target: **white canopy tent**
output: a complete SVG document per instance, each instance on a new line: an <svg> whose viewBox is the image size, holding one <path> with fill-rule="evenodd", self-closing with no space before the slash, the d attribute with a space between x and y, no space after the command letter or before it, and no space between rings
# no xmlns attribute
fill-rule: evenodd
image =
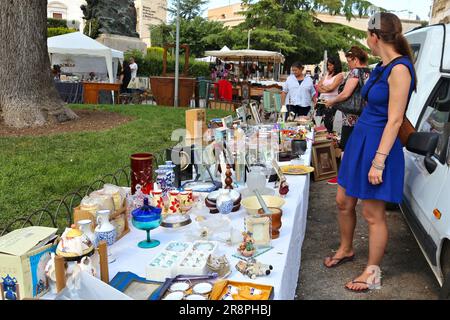
<svg viewBox="0 0 450 320"><path fill-rule="evenodd" d="M124 58L123 52L109 48L80 32L72 33L48 38L48 51L50 56L51 64L61 64L73 73L104 73L108 75L110 83L114 84L119 64L123 62Z"/></svg>
<svg viewBox="0 0 450 320"><path fill-rule="evenodd" d="M208 57L201 58L197 58L194 60L202 62L215 63L217 59L215 56L206 56ZM225 46L219 51L222 52L228 52L231 50L226 46Z"/></svg>
<svg viewBox="0 0 450 320"><path fill-rule="evenodd" d="M284 63L285 59L284 55L278 52L258 50L222 50L218 51L206 51L204 55L215 57L225 61L256 61L263 62Z"/></svg>

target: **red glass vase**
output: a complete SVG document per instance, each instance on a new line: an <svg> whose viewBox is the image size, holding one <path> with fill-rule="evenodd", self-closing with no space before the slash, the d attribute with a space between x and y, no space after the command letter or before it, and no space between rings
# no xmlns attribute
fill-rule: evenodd
<svg viewBox="0 0 450 320"><path fill-rule="evenodd" d="M149 153L137 153L130 156L131 162L131 189L133 196L136 192L136 186L141 185L143 194L149 194L153 189L153 168L154 156Z"/></svg>

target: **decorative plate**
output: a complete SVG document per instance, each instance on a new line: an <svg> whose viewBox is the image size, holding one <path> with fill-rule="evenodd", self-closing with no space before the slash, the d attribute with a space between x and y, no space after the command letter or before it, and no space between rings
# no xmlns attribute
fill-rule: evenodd
<svg viewBox="0 0 450 320"><path fill-rule="evenodd" d="M194 295L190 295L185 298L185 300L207 300L206 297L205 297L201 295L193 294Z"/></svg>
<svg viewBox="0 0 450 320"><path fill-rule="evenodd" d="M211 292L213 287L212 284L211 284L207 282L203 282L205 283L200 283L196 285L193 287L193 291L194 293L202 295L207 294Z"/></svg>
<svg viewBox="0 0 450 320"><path fill-rule="evenodd" d="M172 284L170 288L170 291L174 292L181 291L187 291L190 287L190 285L186 282L176 282Z"/></svg>
<svg viewBox="0 0 450 320"><path fill-rule="evenodd" d="M305 175L314 172L314 168L309 166L299 165L289 165L287 166L282 166L281 169L282 173L286 174L287 175Z"/></svg>
<svg viewBox="0 0 450 320"><path fill-rule="evenodd" d="M163 300L182 300L184 297L184 292L178 291L177 292L173 292L167 295Z"/></svg>

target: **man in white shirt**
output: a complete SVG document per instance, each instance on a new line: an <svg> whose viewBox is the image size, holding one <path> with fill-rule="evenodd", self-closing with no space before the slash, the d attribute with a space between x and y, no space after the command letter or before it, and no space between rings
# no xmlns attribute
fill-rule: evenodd
<svg viewBox="0 0 450 320"><path fill-rule="evenodd" d="M135 61L134 58L130 58L130 63L131 75L131 79L133 79L137 77L138 67L138 66Z"/></svg>

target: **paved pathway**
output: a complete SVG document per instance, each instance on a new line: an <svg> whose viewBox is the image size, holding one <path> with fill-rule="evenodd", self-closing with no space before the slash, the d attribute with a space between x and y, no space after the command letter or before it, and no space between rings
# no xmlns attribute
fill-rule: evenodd
<svg viewBox="0 0 450 320"><path fill-rule="evenodd" d="M323 258L333 250L337 249L339 244L339 235L336 217L337 211L335 203L335 198L337 187L327 185L325 181L311 184L309 209L306 234L303 246L301 267L296 299L302 300L341 299L369 299L373 300L386 299L437 299L440 286L434 276L407 225L400 211L394 211L388 212L388 220L390 239L382 267L383 273L383 286L381 290L373 291L366 293L354 293L347 291L344 287L345 283L361 273L367 260L368 248L368 231L367 226L361 214L361 204L357 207L358 219L355 241L356 258L353 263L347 263L335 269L328 269L322 265Z"/></svg>

